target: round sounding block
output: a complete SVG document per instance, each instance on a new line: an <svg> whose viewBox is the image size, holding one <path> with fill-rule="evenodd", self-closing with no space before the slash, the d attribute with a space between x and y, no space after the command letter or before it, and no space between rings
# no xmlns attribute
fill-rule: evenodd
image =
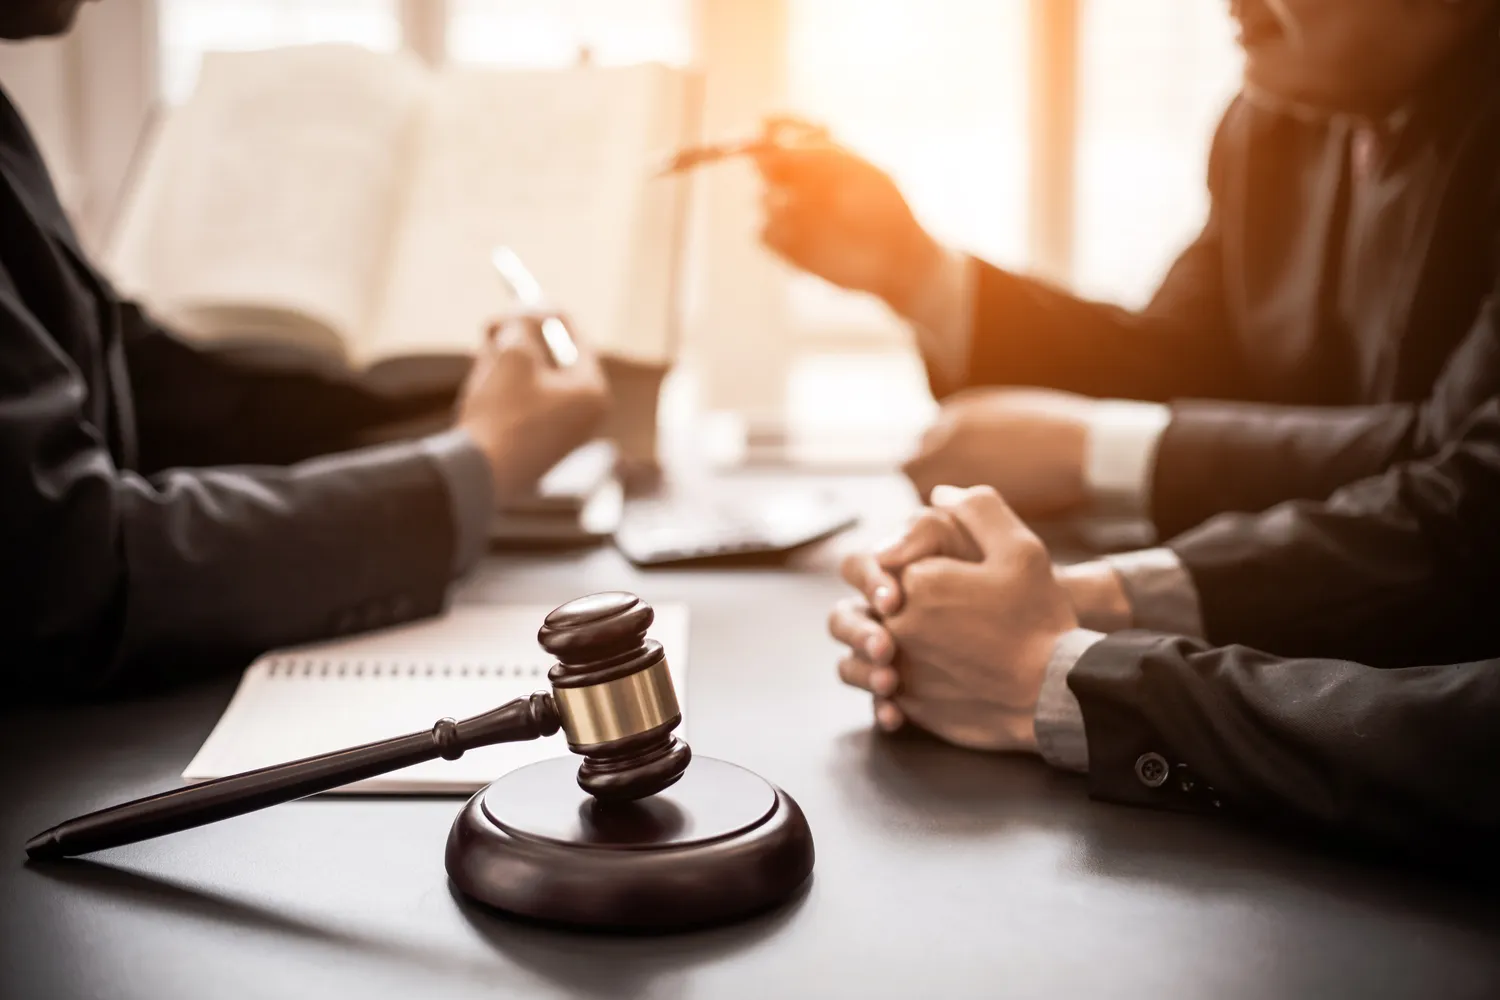
<svg viewBox="0 0 1500 1000"><path fill-rule="evenodd" d="M695 757L681 779L657 795L630 802L602 803L583 791L576 784L577 758L562 757L519 768L473 796L455 821L447 844L446 867L455 886L467 897L516 915L566 925L639 930L685 929L727 922L761 912L789 898L811 874L814 856L811 834L802 812L790 796L746 769L711 758Z"/></svg>

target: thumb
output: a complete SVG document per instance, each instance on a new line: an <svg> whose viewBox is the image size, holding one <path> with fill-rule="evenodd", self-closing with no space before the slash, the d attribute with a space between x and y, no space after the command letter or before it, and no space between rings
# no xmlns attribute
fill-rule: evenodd
<svg viewBox="0 0 1500 1000"><path fill-rule="evenodd" d="M883 568L891 572L899 572L908 565L922 559L940 555L962 560L978 561L981 557L973 541L949 512L927 507L915 517L901 536L889 542L877 551L876 558Z"/></svg>
<svg viewBox="0 0 1500 1000"><path fill-rule="evenodd" d="M531 324L525 317L513 317L498 324L498 328L492 327L489 333L489 346L498 360L509 367L527 369L546 365L546 359L540 339L539 331L534 332Z"/></svg>
<svg viewBox="0 0 1500 1000"><path fill-rule="evenodd" d="M963 489L950 486L936 486L932 492L933 507L950 512L975 541L987 561L1010 551L1020 539L1031 536L1029 529L991 486L979 486Z"/></svg>

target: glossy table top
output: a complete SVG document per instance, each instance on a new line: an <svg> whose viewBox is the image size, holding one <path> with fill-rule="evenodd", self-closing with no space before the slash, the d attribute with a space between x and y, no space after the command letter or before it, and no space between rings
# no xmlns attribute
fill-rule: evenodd
<svg viewBox="0 0 1500 1000"><path fill-rule="evenodd" d="M835 683L836 646L823 633L827 607L841 592L827 547L789 568L638 572L609 550L493 558L456 596L459 601L557 603L596 589L627 588L652 601L684 600L692 607L687 732L695 751L744 765L783 787L801 803L817 839L817 867L807 890L786 908L743 925L658 939L579 935L517 923L456 901L443 871L443 844L460 799L313 799L68 864L23 865L21 845L29 835L69 815L171 786L227 701L234 677L116 705L20 711L0 726L0 789L9 862L0 866L0 997L363 997L1032 997L1500 997L1500 906L1491 898L1413 873L1388 870L1208 820L1090 803L1083 781L1031 760L971 754L921 739L886 739L870 732L867 700Z"/></svg>

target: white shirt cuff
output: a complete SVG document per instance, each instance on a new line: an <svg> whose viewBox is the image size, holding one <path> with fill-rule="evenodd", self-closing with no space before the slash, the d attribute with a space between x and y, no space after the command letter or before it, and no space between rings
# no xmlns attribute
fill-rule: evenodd
<svg viewBox="0 0 1500 1000"><path fill-rule="evenodd" d="M1100 400L1092 407L1088 421L1085 467L1085 484L1096 506L1106 511L1143 515L1149 511L1151 481L1159 441L1171 418L1170 408L1160 404L1126 400Z"/></svg>
<svg viewBox="0 0 1500 1000"><path fill-rule="evenodd" d="M1085 725L1078 700L1067 684L1068 675L1087 650L1104 638L1104 634L1086 629L1075 629L1063 635L1056 645L1047 666L1034 717L1034 727L1039 752L1047 763L1060 769L1086 773L1088 769L1088 751Z"/></svg>
<svg viewBox="0 0 1500 1000"><path fill-rule="evenodd" d="M908 318L915 327L919 349L950 385L961 385L967 380L972 333L976 276L976 261L966 253L945 247L937 266L919 289L911 304Z"/></svg>
<svg viewBox="0 0 1500 1000"><path fill-rule="evenodd" d="M1119 577L1131 608L1133 627L1203 639L1204 630L1198 592L1190 574L1172 549L1162 547L1103 556Z"/></svg>

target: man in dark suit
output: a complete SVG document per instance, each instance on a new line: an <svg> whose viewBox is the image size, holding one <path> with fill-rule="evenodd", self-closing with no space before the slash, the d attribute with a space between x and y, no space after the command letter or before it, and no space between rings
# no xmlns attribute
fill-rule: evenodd
<svg viewBox="0 0 1500 1000"><path fill-rule="evenodd" d="M1254 556L1215 564L1198 578L1208 606L1228 608L1204 640L1136 629L1107 634L1083 627L1068 589L1055 575L1046 549L990 487L933 489L934 504L899 541L880 552L849 557L844 574L864 595L838 605L830 619L831 633L850 648L838 668L843 681L873 693L877 723L891 731L909 723L969 748L1037 753L1059 768L1087 773L1092 795L1115 802L1291 824L1477 869L1499 870L1492 848L1500 823L1494 776L1500 764L1500 620L1494 612L1500 588L1500 397L1481 405L1454 441L1436 455L1340 490L1328 503L1288 502L1258 516L1267 542ZM1248 645L1267 638L1288 648L1280 655Z"/></svg>
<svg viewBox="0 0 1500 1000"><path fill-rule="evenodd" d="M242 665L261 650L433 614L442 608L449 581L478 559L498 494L524 491L557 459L587 438L602 414L607 395L598 365L589 357L569 369L550 368L531 323L515 322L490 333L463 388L452 392L407 398L381 397L350 379L237 365L188 346L117 294L85 255L61 208L36 146L16 110L0 92L0 505L0 626L6 691L85 691ZM80 0L10 0L0 8L0 38L27 38L67 30ZM376 447L354 447L371 428L425 413L457 412L452 430L425 439Z"/></svg>
<svg viewBox="0 0 1500 1000"><path fill-rule="evenodd" d="M1500 827L1500 799L1490 793L1500 757L1500 622L1492 610L1500 589L1500 537L1493 514L1500 502L1500 400L1493 387L1500 301L1488 293L1472 306L1464 340L1421 405L1297 412L1257 428L1272 412L1262 406L1201 408L1193 418L1224 430L1223 441L1279 440L1267 463L1250 463L1257 450L1229 447L1242 469L1200 457L1231 491L1260 489L1254 478L1299 475L1306 455L1342 469L1333 482L1257 513L1222 513L1170 542L1154 565L1146 553L1123 575L1101 560L1055 571L1042 544L992 490L933 489L934 508L887 550L850 557L844 574L864 595L835 608L829 627L851 650L839 666L842 679L875 695L878 723L893 730L911 722L961 746L1037 752L1055 766L1088 773L1092 794L1112 801L1293 823L1479 867L1494 868L1490 846ZM1473 233L1487 277L1494 275L1492 195L1468 205L1485 224ZM1426 444L1370 450L1388 420L1404 441L1418 431ZM1450 280L1440 270L1470 266L1456 256L1405 280L1410 283ZM1439 245L1415 211L1407 217L1421 250ZM1284 5L1334 16L1340 3ZM1455 176L1467 169L1461 146L1449 146ZM1391 347L1399 356L1417 349L1409 336ZM1265 487L1268 504L1282 487Z"/></svg>
<svg viewBox="0 0 1500 1000"><path fill-rule="evenodd" d="M1455 429L1435 416L1432 400L1444 396L1443 414L1465 414L1495 390L1500 347L1482 306L1495 294L1500 252L1500 5L1492 0L1236 0L1231 4L1246 57L1245 83L1214 137L1208 171L1211 208L1202 233L1176 262L1151 303L1139 313L1094 303L946 249L923 230L888 177L844 148L814 140L757 157L767 182L765 242L789 261L839 285L875 293L912 322L943 412L907 471L924 492L936 483L991 484L1024 516L1065 515L1098 502L1147 514L1165 539L1223 510L1258 511L1290 498L1318 498L1404 458L1433 452Z"/></svg>

